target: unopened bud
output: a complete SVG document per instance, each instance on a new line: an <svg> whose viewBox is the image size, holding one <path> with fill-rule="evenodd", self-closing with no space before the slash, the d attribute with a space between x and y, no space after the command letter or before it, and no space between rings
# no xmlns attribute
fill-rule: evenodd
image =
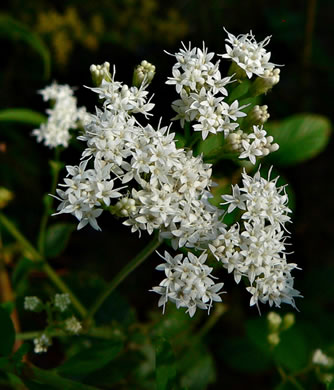
<svg viewBox="0 0 334 390"><path fill-rule="evenodd" d="M143 60L140 65L137 66L134 71L133 78L133 86L136 86L138 89L142 83L148 84L153 80L155 73L156 69L154 65L145 60Z"/></svg>
<svg viewBox="0 0 334 390"><path fill-rule="evenodd" d="M267 319L270 331L272 332L276 332L279 328L281 324L282 320L282 319L279 314L278 314L274 312L269 312L267 316Z"/></svg>
<svg viewBox="0 0 334 390"><path fill-rule="evenodd" d="M4 187L0 187L0 209L1 209L7 206L9 202L13 199L14 196L13 193Z"/></svg>
<svg viewBox="0 0 334 390"><path fill-rule="evenodd" d="M288 329L293 326L293 325L295 322L295 315L292 313L287 313L283 318L282 326L282 330L284 330ZM276 144L272 145L273 146Z"/></svg>
<svg viewBox="0 0 334 390"><path fill-rule="evenodd" d="M254 97L263 94L267 93L271 88L279 82L280 78L280 69L276 68L272 69L274 70L266 70L263 75L256 78L254 82L251 86L249 90L249 94Z"/></svg>
<svg viewBox="0 0 334 390"><path fill-rule="evenodd" d="M270 345L274 347L279 344L280 340L279 334L275 332L276 333L270 333L267 337L267 339Z"/></svg>
<svg viewBox="0 0 334 390"><path fill-rule="evenodd" d="M101 84L103 79L109 82L113 79L112 78L110 72L110 63L108 62L104 62L104 64L100 65L94 65L94 64L90 66L90 70L92 77L93 84L99 87Z"/></svg>
<svg viewBox="0 0 334 390"><path fill-rule="evenodd" d="M251 128L255 125L262 125L269 119L270 115L268 112L268 106L266 105L261 106L257 105L255 105L252 110L248 113L243 123L243 127L246 129Z"/></svg>

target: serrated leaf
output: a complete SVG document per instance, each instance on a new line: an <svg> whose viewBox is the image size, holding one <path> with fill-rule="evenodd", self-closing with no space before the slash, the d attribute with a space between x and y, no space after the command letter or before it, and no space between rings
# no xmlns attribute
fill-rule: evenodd
<svg viewBox="0 0 334 390"><path fill-rule="evenodd" d="M329 120L323 116L312 114L299 114L287 118L280 122L269 122L264 126L269 135L274 136L274 142L278 143L280 147L277 152L271 153L266 160L271 162L275 165L287 166L299 163L314 157L320 153L325 148L328 143L331 130L331 125Z"/></svg>
<svg viewBox="0 0 334 390"><path fill-rule="evenodd" d="M4 13L0 13L0 36L6 37L15 41L20 40L24 41L29 45L39 54L43 61L44 69L44 77L48 78L50 74L51 63L49 50L40 37L30 30L27 26L8 15Z"/></svg>
<svg viewBox="0 0 334 390"><path fill-rule="evenodd" d="M39 126L41 123L46 122L47 119L45 115L39 113L39 112L28 109L20 108L14 108L12 109L8 109L0 110L0 121L5 122L13 122L22 123L34 126Z"/></svg>
<svg viewBox="0 0 334 390"><path fill-rule="evenodd" d="M65 376L80 378L84 378L93 372L98 370L105 366L115 358L123 348L122 342L118 340L114 341L108 341L104 340L103 342L96 342L90 347L82 351L68 359L63 365L57 368L57 372Z"/></svg>
<svg viewBox="0 0 334 390"><path fill-rule="evenodd" d="M15 339L15 330L11 319L9 315L8 311L1 307L0 308L0 355L6 356L11 354L14 345Z"/></svg>
<svg viewBox="0 0 334 390"><path fill-rule="evenodd" d="M155 340L156 356L156 369L155 373L156 379L156 390L165 390L172 389L175 380L176 374L175 357L169 342L163 338L158 338Z"/></svg>
<svg viewBox="0 0 334 390"><path fill-rule="evenodd" d="M45 253L46 257L56 257L65 249L71 234L75 229L75 225L73 224L62 223L58 223L49 227L46 234L45 245Z"/></svg>

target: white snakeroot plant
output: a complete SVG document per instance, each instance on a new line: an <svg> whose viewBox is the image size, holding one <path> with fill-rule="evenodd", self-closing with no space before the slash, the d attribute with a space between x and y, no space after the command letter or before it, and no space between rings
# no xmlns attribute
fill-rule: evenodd
<svg viewBox="0 0 334 390"><path fill-rule="evenodd" d="M297 265L286 261L285 224L290 221L287 195L283 187L277 187L277 179L267 180L261 177L259 171L252 177L244 171L242 175L243 184L232 186L232 195L222 196L227 209L211 204L212 165L205 162L201 154L197 155L189 146L178 148L170 126L143 124L138 121L138 113L149 119L154 106L147 90L156 68L144 60L135 71L132 87L115 80L115 67L111 75L109 63L90 66L96 86L90 89L97 94L102 104L90 117L78 139L86 144L77 166L66 166L67 176L57 190L57 197L60 201L56 214L71 213L78 219L78 230L88 224L100 231L97 220L104 210L124 219L123 223L131 228L132 232L158 232L160 240L168 239L174 251L182 247L187 254L172 255L166 251L162 257L165 261L156 268L164 272L165 278L152 290L160 295L159 305L164 307L168 301L174 302L178 308L183 306L191 317L198 308L210 311L213 302L220 302L223 283L216 283L211 268L206 263L208 256L222 264L238 283L243 278L248 284L247 290L252 296L249 304L258 306L259 302L277 306L286 302L295 307L294 298L301 296L293 287L292 271ZM248 160L255 165L258 159L278 149L278 145L262 126L269 116L266 106L251 108L248 117L245 111L248 105L230 97L232 89L238 86L237 73L223 78L219 69L220 61L212 62L215 53L209 53L205 46L201 49L184 46L175 56L176 62L167 83L175 87L181 98L171 103L183 128L201 133L203 140L222 132L223 143L221 153ZM257 44L252 33L236 37L228 34L228 51L222 58L230 58L250 77L254 74L258 77L248 90L251 90L258 78L275 77L274 64L269 62L270 54L264 49L270 38ZM224 215L230 213L239 208L241 218L228 227L224 222Z"/></svg>

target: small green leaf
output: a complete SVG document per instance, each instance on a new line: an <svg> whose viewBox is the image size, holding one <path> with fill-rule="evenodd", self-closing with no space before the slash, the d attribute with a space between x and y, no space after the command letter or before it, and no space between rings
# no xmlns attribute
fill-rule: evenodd
<svg viewBox="0 0 334 390"><path fill-rule="evenodd" d="M49 227L46 234L45 249L45 253L46 257L56 257L65 249L71 234L75 229L75 225L71 224L63 223L58 223Z"/></svg>
<svg viewBox="0 0 334 390"><path fill-rule="evenodd" d="M16 20L10 16L4 13L0 14L0 36L4 36L11 39L15 41L20 40L24 41L34 49L41 57L43 61L44 67L44 77L48 78L50 74L50 69L51 65L50 54L49 50L39 36L34 33L26 26L22 23Z"/></svg>
<svg viewBox="0 0 334 390"><path fill-rule="evenodd" d="M114 341L109 341L105 340L97 343L96 340L93 345L85 350L83 350L70 358L61 366L57 370L58 373L62 375L72 377L83 378L87 376L91 373L100 369L105 366L115 358L123 348L122 342L118 340Z"/></svg>
<svg viewBox="0 0 334 390"><path fill-rule="evenodd" d="M265 354L269 354L270 346L267 340L268 330L267 321L265 317L260 317L258 318L251 319L246 322L246 333L250 342L253 344Z"/></svg>
<svg viewBox="0 0 334 390"><path fill-rule="evenodd" d="M286 166L299 163L314 157L320 153L325 148L328 143L331 130L331 125L329 120L323 116L312 114L299 114L287 118L280 122L269 122L264 126L269 135L274 136L274 142L278 143L280 147L276 152L272 153L267 157L267 161L269 161L276 165Z"/></svg>
<svg viewBox="0 0 334 390"><path fill-rule="evenodd" d="M22 257L17 263L13 273L12 276L12 282L14 286L15 288L21 280L28 274L30 270L35 269L36 269L36 263L25 257Z"/></svg>
<svg viewBox="0 0 334 390"><path fill-rule="evenodd" d="M231 103L237 99L240 100L239 98L245 96L248 91L249 87L250 87L251 83L249 80L245 79L238 86L236 81L229 86L234 87L231 91L228 97L228 102Z"/></svg>
<svg viewBox="0 0 334 390"><path fill-rule="evenodd" d="M15 108L9 109L0 110L0 121L5 122L15 122L22 123L34 126L38 126L47 120L46 116L35 111L29 109L19 108Z"/></svg>
<svg viewBox="0 0 334 390"><path fill-rule="evenodd" d="M162 338L157 338L155 342L156 352L156 390L165 390L172 389L176 376L175 357L170 344L166 339Z"/></svg>
<svg viewBox="0 0 334 390"><path fill-rule="evenodd" d="M7 310L1 307L0 308L0 355L2 355L6 356L11 354L15 340L15 330L11 319Z"/></svg>
<svg viewBox="0 0 334 390"><path fill-rule="evenodd" d="M303 333L303 330L296 323L296 325L280 334L280 342L273 350L273 354L276 362L284 368L288 369L291 373L301 370L306 367L309 361L309 357L311 353L311 348L308 346L306 338Z"/></svg>
<svg viewBox="0 0 334 390"><path fill-rule="evenodd" d="M201 140L198 145L197 152L197 154L201 154L201 153L205 156L216 157L215 152L219 153L219 151L222 146L224 142L224 137L222 133L210 135L204 140Z"/></svg>

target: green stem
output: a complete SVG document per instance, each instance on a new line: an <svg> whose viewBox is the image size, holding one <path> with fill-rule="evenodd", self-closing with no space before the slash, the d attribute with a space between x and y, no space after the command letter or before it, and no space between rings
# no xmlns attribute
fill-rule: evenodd
<svg viewBox="0 0 334 390"><path fill-rule="evenodd" d="M150 243L134 258L117 274L106 289L102 293L97 299L92 307L89 311L86 321L90 322L93 318L96 313L100 308L104 302L108 297L118 286L124 279L142 263L148 258L153 251L159 247L160 243L157 234Z"/></svg>
<svg viewBox="0 0 334 390"><path fill-rule="evenodd" d="M191 130L190 132L191 123L186 121L185 120L184 129L185 143L186 147L188 145L191 138Z"/></svg>
<svg viewBox="0 0 334 390"><path fill-rule="evenodd" d="M94 328L84 329L80 331L79 335L84 335L100 339L100 338L105 339L115 339L115 337L119 337L119 332L117 335L118 330L111 329L107 327L92 327ZM41 330L42 331L34 331L18 333L16 335L16 340L21 340L23 341L32 340L41 336L41 334L45 332ZM61 329L54 329L46 332L46 333L48 337L57 337L72 336Z"/></svg>
<svg viewBox="0 0 334 390"><path fill-rule="evenodd" d="M35 249L31 243L23 236L15 226L4 214L0 213L0 222L13 237L24 247L28 250L33 257L35 261L42 261L43 259L39 252Z"/></svg>
<svg viewBox="0 0 334 390"><path fill-rule="evenodd" d="M69 288L46 261L43 257L33 246L20 232L15 226L4 214L0 213L0 222L13 237L25 248L29 251L32 256L33 260L41 264L41 267L51 280L63 293L67 293L70 297L71 301L73 305L77 310L80 313L81 317L85 317L88 314L85 308L75 296Z"/></svg>
<svg viewBox="0 0 334 390"><path fill-rule="evenodd" d="M44 255L45 243L46 230L50 214L52 210L53 198L49 197L51 198L44 200L44 212L40 223L40 227L37 244L38 250L41 255ZM54 161L49 162L51 168L52 182L50 194L54 194L58 183L59 173L62 168L62 166L59 160L60 150L59 148L55 148L55 154Z"/></svg>
<svg viewBox="0 0 334 390"><path fill-rule="evenodd" d="M20 376L24 380L28 380L41 383L47 385L49 389L76 390L99 390L96 387L73 381L69 379L64 378L50 371L41 369L29 363L29 364L25 363ZM14 369L13 373L17 375Z"/></svg>

